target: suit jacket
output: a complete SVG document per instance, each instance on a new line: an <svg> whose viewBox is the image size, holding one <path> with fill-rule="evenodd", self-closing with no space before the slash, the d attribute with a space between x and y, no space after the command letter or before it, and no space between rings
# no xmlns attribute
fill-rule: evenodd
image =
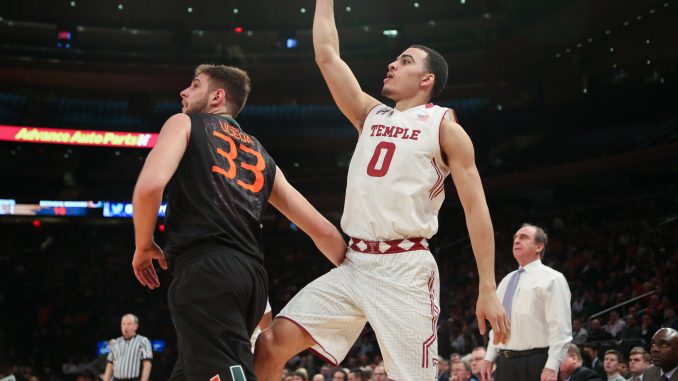
<svg viewBox="0 0 678 381"><path fill-rule="evenodd" d="M571 381L603 381L599 374L591 369L582 366L573 372L571 376Z"/></svg>
<svg viewBox="0 0 678 381"><path fill-rule="evenodd" d="M661 379L661 370L660 368L653 365L647 369L646 370L643 374L643 381L660 381ZM678 371L676 371L669 380L670 381L678 381Z"/></svg>

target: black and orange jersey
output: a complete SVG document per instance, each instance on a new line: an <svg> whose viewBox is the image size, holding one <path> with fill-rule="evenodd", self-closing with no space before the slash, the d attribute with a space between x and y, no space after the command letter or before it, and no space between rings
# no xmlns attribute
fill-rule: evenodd
<svg viewBox="0 0 678 381"><path fill-rule="evenodd" d="M242 131L237 122L230 118L212 114L190 114L191 126L190 138L184 155L167 188L167 206L166 215L167 237L165 252L171 263L176 257L188 253L196 254L221 248L229 248L263 262L261 222L273 185L276 172L275 162L256 138Z"/></svg>

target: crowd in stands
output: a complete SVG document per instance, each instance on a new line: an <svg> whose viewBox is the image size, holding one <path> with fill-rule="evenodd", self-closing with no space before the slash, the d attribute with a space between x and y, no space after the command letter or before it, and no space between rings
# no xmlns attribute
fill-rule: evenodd
<svg viewBox="0 0 678 381"><path fill-rule="evenodd" d="M3 224L0 257L0 310L0 373L12 373L19 380L97 380L101 372L102 358L96 356L96 343L119 335L119 316L129 312L137 314L141 323L139 332L150 339L166 339L165 350L155 355L151 380L167 379L176 355L176 346L165 298L171 275L161 273L161 288L152 292L143 289L135 280L130 265L133 245L132 224L72 219L35 228L31 224ZM501 278L515 267L510 248L513 229L527 219L546 227L551 240L543 262L566 274L572 294L573 338L576 345L595 347L600 358L610 349L618 349L625 360L634 346L649 349L649 339L660 326L678 328L677 306L678 280L675 274L678 261L678 199L672 190L641 196L625 196L601 206L600 199L579 206L578 211L562 215L553 210L499 208L495 214L497 278ZM487 341L479 335L474 310L477 288L477 277L460 210L447 207L441 217L441 231L431 244L439 264L441 276L441 312L438 334L441 371L454 364L450 356L470 357L474 348L484 346ZM266 264L269 273L271 302L275 313L303 286L330 268L331 264L315 251L312 242L279 215L264 225ZM341 367L349 371L374 369L381 361L378 345L368 325ZM333 369L305 351L287 364L291 373L303 367L311 380L316 373L330 374Z"/></svg>

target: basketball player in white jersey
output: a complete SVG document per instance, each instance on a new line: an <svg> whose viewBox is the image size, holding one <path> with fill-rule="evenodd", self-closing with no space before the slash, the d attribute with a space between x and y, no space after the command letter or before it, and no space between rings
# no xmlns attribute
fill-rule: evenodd
<svg viewBox="0 0 678 381"><path fill-rule="evenodd" d="M444 198L444 178L451 173L462 204L479 273L479 295L476 311L481 333L486 331L485 318L500 335L494 336L495 342L506 342L509 331L508 319L496 294L493 229L480 178L475 163L472 143L450 110L429 104L430 99L441 91L447 81L447 63L437 52L422 46L410 46L389 66L381 94L397 102L394 108L388 107L362 91L354 75L340 56L332 0L317 0L313 28L313 39L317 63L339 108L357 129L360 135L349 169L344 212L341 223L344 232L351 237L346 258L341 265L308 285L295 296L275 319L271 327L260 334L255 351L255 373L260 381L277 380L286 361L300 351L309 348L334 365L341 363L368 320L374 330L381 350L389 379L399 381L435 380L437 352L436 326L439 313L439 279L437 265L428 248L427 239L436 233L438 226L437 215Z"/></svg>

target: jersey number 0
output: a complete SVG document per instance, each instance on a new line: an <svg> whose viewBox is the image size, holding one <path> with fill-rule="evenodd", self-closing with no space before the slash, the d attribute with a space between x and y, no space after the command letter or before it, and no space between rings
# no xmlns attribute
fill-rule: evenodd
<svg viewBox="0 0 678 381"><path fill-rule="evenodd" d="M395 144L391 142L381 141L375 148L375 150L367 168L367 174L372 177L381 177L385 176L388 171L392 159L396 148ZM382 158L383 153L383 160L379 160ZM379 168L376 166L379 165Z"/></svg>

